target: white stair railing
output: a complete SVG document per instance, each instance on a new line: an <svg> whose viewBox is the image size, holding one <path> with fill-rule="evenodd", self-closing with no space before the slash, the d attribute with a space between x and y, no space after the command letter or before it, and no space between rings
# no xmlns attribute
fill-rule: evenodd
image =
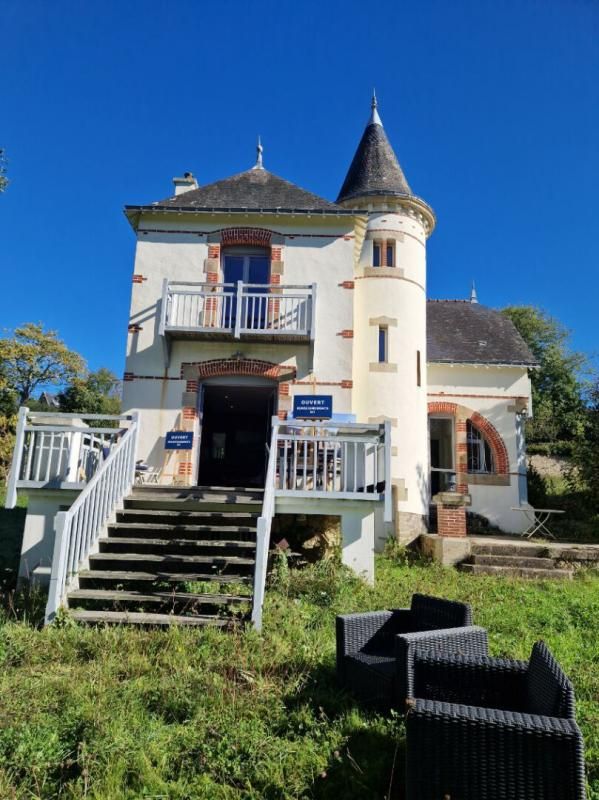
<svg viewBox="0 0 599 800"><path fill-rule="evenodd" d="M274 418L273 423L261 516L257 519L257 534L252 611L251 619L256 630L260 631L262 626L262 614L265 592L270 542L271 526L275 508L275 482L277 451L278 419Z"/></svg>
<svg viewBox="0 0 599 800"><path fill-rule="evenodd" d="M82 566L96 547L102 531L115 510L129 492L134 482L136 450L139 426L138 414L133 412L130 426L68 511L58 512L55 518L55 539L50 582L45 618L46 624L53 620Z"/></svg>

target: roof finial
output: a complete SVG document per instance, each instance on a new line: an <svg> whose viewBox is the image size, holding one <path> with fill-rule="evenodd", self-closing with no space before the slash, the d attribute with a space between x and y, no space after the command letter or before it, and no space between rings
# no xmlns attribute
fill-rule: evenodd
<svg viewBox="0 0 599 800"><path fill-rule="evenodd" d="M474 280L473 279L472 284L470 298L470 303L473 304L478 304L478 300L477 293Z"/></svg>
<svg viewBox="0 0 599 800"><path fill-rule="evenodd" d="M257 147L256 146L257 153L256 162L253 169L263 169L263 147L261 143L261 138L258 134Z"/></svg>
<svg viewBox="0 0 599 800"><path fill-rule="evenodd" d="M378 103L375 90L373 87L373 91L371 103L371 116L368 124L377 124L382 126L382 122L377 109Z"/></svg>

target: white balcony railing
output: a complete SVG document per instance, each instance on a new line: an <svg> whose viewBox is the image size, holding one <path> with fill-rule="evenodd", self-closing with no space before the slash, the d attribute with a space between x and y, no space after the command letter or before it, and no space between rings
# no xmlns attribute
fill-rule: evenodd
<svg viewBox="0 0 599 800"><path fill-rule="evenodd" d="M275 285L247 284L240 281L236 283L196 283L174 282L165 280L163 286L160 333L227 333L239 338L244 335L290 336L314 339L316 285Z"/></svg>
<svg viewBox="0 0 599 800"><path fill-rule="evenodd" d="M82 488L94 477L131 423L132 417L128 415L94 415L45 412L33 412L23 406L19 411L13 459L7 487L6 508L12 508L16 504L18 488ZM92 422L91 427L85 420Z"/></svg>

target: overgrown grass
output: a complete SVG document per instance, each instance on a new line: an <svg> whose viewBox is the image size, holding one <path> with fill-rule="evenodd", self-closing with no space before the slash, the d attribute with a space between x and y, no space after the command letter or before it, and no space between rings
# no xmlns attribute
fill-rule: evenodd
<svg viewBox="0 0 599 800"><path fill-rule="evenodd" d="M334 614L408 604L414 590L467 600L474 606L476 621L489 629L493 653L526 658L535 639L544 638L571 676L577 689L580 724L585 734L593 800L599 800L599 659L595 625L599 614L599 576L582 573L572 582L535 583L464 575L452 570L385 556L378 559L376 587L369 588L328 561L300 572L282 569L267 596L263 637L250 630L228 635L215 630L140 631L121 628L85 629L68 622L40 630L7 618L0 625L0 798L149 798L227 800L402 798L403 723L399 717L386 718L364 711L335 686L334 674Z"/></svg>

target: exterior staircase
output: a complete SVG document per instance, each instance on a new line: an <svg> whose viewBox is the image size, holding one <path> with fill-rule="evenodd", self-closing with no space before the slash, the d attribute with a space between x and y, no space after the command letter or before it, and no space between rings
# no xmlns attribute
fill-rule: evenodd
<svg viewBox="0 0 599 800"><path fill-rule="evenodd" d="M557 567L558 558L545 546L541 545L537 546L526 543L502 544L498 543L486 544L473 543L469 558L458 566L461 571L473 574L481 574L507 576L536 579L571 579L573 575L573 568Z"/></svg>
<svg viewBox="0 0 599 800"><path fill-rule="evenodd" d="M74 619L87 624L108 623L160 626L173 623L192 626L235 627L248 619L251 605L256 555L256 525L262 506L263 490L256 489L211 487L175 488L153 486L135 486L124 502L124 508L116 513L116 521L108 526L107 536L99 539L99 551L89 556L89 569L79 572L78 588L67 593L68 606Z"/></svg>

